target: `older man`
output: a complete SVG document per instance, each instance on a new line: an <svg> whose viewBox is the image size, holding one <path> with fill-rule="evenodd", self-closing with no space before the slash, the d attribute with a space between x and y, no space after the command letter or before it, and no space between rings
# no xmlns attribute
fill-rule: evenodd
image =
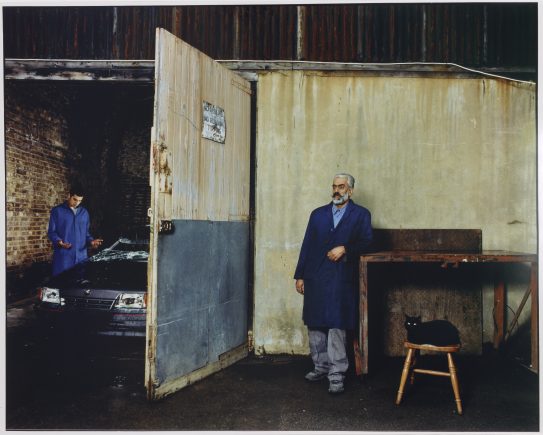
<svg viewBox="0 0 543 435"><path fill-rule="evenodd" d="M351 174L341 173L334 176L332 188L332 202L316 209L311 213L301 249L294 277L297 292L304 295L303 319L308 329L310 351L315 368L304 376L309 381L317 381L328 376L329 384L329 393L336 394L344 391L344 377L349 365L346 349L346 331L356 328L358 315L358 258L368 247L372 238L371 215L367 209L354 203L351 198L355 181Z"/></svg>
<svg viewBox="0 0 543 435"><path fill-rule="evenodd" d="M54 276L82 261L87 258L87 247L97 248L102 244L102 239L94 239L89 232L90 220L88 211L80 205L83 200L83 192L81 187L72 187L66 201L51 210L48 228L48 237L51 241L53 245L53 256L52 275Z"/></svg>

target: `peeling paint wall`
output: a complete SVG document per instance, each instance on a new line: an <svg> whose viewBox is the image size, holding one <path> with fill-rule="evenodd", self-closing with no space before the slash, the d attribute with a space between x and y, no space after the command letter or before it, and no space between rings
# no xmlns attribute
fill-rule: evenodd
<svg viewBox="0 0 543 435"><path fill-rule="evenodd" d="M339 171L351 172L357 180L353 199L371 209L374 228L480 228L483 232L483 249L503 249L536 253L536 149L535 118L536 98L535 85L490 78L392 77L358 76L354 73L325 73L302 71L281 71L260 74L258 84L255 256L255 296L254 339L257 353L308 353L306 330L301 319L302 297L294 291L293 273L310 211L330 201L330 187L333 175ZM483 340L492 338L492 288L488 282L483 285ZM515 309L527 285L528 277L522 270L509 287L508 305ZM526 318L526 311L521 318L521 324Z"/></svg>

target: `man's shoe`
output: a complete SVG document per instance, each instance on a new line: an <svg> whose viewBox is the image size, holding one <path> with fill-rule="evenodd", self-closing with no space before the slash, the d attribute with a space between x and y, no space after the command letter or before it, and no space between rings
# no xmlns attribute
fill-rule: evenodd
<svg viewBox="0 0 543 435"><path fill-rule="evenodd" d="M329 387L328 392L331 394L339 394L344 392L344 388L343 381L341 380L331 380L329 384Z"/></svg>
<svg viewBox="0 0 543 435"><path fill-rule="evenodd" d="M312 382L321 380L327 376L327 373L323 372L318 372L314 370L312 371L311 371L305 375L305 379Z"/></svg>

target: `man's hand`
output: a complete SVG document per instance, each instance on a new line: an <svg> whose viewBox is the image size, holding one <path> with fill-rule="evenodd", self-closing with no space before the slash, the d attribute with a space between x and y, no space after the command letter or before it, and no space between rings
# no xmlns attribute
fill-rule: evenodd
<svg viewBox="0 0 543 435"><path fill-rule="evenodd" d="M328 251L327 256L330 261L335 262L339 261L345 254L346 250L344 246L338 246L332 249L333 250Z"/></svg>
<svg viewBox="0 0 543 435"><path fill-rule="evenodd" d="M95 249L101 245L103 241L102 239L95 239L91 241L91 247Z"/></svg>
<svg viewBox="0 0 543 435"><path fill-rule="evenodd" d="M71 243L66 243L61 240L60 239L57 243L58 246L65 249L70 249L72 245Z"/></svg>
<svg viewBox="0 0 543 435"><path fill-rule="evenodd" d="M304 293L304 280L302 279L297 279L295 284L296 290L298 293L303 295Z"/></svg>

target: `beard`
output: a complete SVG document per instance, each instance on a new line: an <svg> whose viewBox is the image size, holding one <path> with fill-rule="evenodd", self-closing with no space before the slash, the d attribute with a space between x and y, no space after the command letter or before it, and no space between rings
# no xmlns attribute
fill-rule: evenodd
<svg viewBox="0 0 543 435"><path fill-rule="evenodd" d="M349 193L347 192L342 196L341 196L338 194L333 194L332 197L333 198L332 200L333 204L337 205L341 205L345 203L349 200Z"/></svg>

